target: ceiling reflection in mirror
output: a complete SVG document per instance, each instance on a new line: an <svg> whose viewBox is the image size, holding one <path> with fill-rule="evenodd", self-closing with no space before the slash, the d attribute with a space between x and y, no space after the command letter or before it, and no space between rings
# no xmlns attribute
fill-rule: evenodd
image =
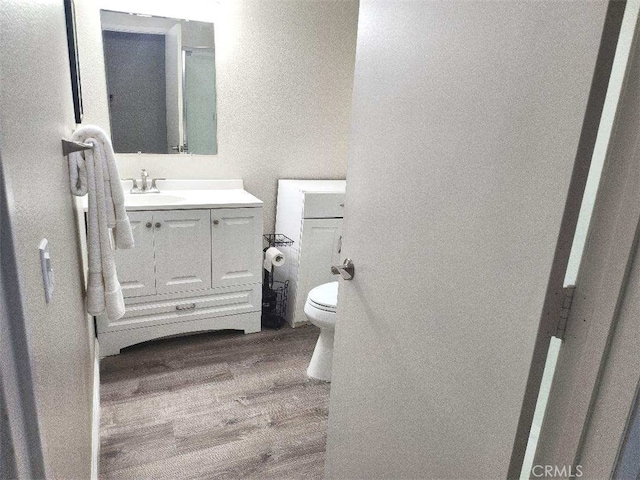
<svg viewBox="0 0 640 480"><path fill-rule="evenodd" d="M113 147L116 153L139 153L172 154L180 153L217 154L217 132L214 30L212 23L102 10L101 15L108 99Z"/></svg>

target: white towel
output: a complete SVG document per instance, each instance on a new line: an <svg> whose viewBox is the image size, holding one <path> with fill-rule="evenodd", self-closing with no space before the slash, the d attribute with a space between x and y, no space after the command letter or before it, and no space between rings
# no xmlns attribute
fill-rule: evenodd
<svg viewBox="0 0 640 480"><path fill-rule="evenodd" d="M83 126L74 133L73 140L93 145L93 149L69 154L69 165L71 190L74 195L81 196L88 193L88 220L87 230L88 260L87 311L94 316L105 312L110 320L117 320L125 314L124 300L118 280L113 255L109 229L113 229L116 247L125 249L134 247L133 237L129 221L124 205L124 195L111 143L104 131L97 126Z"/></svg>

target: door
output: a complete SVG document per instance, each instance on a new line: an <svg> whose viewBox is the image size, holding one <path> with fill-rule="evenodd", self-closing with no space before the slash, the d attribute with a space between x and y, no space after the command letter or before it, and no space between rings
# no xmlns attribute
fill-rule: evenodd
<svg viewBox="0 0 640 480"><path fill-rule="evenodd" d="M547 2L542 9L536 2L407 1L361 0L359 19L342 256L354 260L355 278L340 283L334 353L327 450L327 478L507 478L536 341L580 136L607 6L606 2Z"/></svg>
<svg viewBox="0 0 640 480"><path fill-rule="evenodd" d="M156 289L158 294L202 290L211 288L211 256L210 210L175 210L173 211L157 211L153 213L156 279Z"/></svg>
<svg viewBox="0 0 640 480"><path fill-rule="evenodd" d="M324 283L335 281L336 279L331 272L331 266L339 263L342 238L342 218L327 218L323 219L304 219L302 235L300 245L300 262L296 298L300 299L296 304L297 308L294 318L294 323L309 321L304 313L304 306L308 294L311 289Z"/></svg>
<svg viewBox="0 0 640 480"><path fill-rule="evenodd" d="M179 153L179 149L183 142L182 123L181 118L183 105L182 104L182 70L181 66L182 56L182 46L181 42L182 34L182 23L178 23L165 33L165 58L166 92L166 112L167 134L167 153L171 154L175 153Z"/></svg>
<svg viewBox="0 0 640 480"><path fill-rule="evenodd" d="M211 210L211 241L210 245L212 262L212 287L217 287L261 283L262 260L262 208L230 208Z"/></svg>
<svg viewBox="0 0 640 480"><path fill-rule="evenodd" d="M111 134L114 151L120 153L165 153L167 149L167 121L165 67L165 36L161 34L126 32L104 31L103 36L105 71L106 76L111 124Z"/></svg>
<svg viewBox="0 0 640 480"><path fill-rule="evenodd" d="M195 49L185 48L184 53L184 118L185 142L188 146L189 153L196 154L217 154L216 102L215 79L215 53L213 48L200 47Z"/></svg>
<svg viewBox="0 0 640 480"><path fill-rule="evenodd" d="M152 223L153 219L152 212L147 211L127 212L130 222L134 239L134 249L114 249L114 255L118 277L125 297L133 297L149 295L154 295L156 292L154 258L153 230Z"/></svg>

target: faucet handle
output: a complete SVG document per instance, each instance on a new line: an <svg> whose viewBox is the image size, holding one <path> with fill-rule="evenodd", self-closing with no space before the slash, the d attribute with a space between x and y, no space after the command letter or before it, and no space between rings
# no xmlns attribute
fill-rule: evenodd
<svg viewBox="0 0 640 480"><path fill-rule="evenodd" d="M159 180L166 180L166 178L154 178L151 180L151 184L150 191L155 193L159 193L159 190L157 186L156 185L156 181Z"/></svg>
<svg viewBox="0 0 640 480"><path fill-rule="evenodd" d="M133 186L130 192L130 193L134 193L139 192L139 188L137 183L137 179L133 178L126 178L121 180L130 181L134 182L133 183Z"/></svg>

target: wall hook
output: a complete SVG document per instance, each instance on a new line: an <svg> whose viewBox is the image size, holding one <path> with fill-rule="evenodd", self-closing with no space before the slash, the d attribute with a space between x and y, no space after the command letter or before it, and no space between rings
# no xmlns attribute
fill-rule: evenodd
<svg viewBox="0 0 640 480"><path fill-rule="evenodd" d="M92 149L94 145L74 141L70 141L62 139L62 146L63 156L67 156L71 153L76 152Z"/></svg>

